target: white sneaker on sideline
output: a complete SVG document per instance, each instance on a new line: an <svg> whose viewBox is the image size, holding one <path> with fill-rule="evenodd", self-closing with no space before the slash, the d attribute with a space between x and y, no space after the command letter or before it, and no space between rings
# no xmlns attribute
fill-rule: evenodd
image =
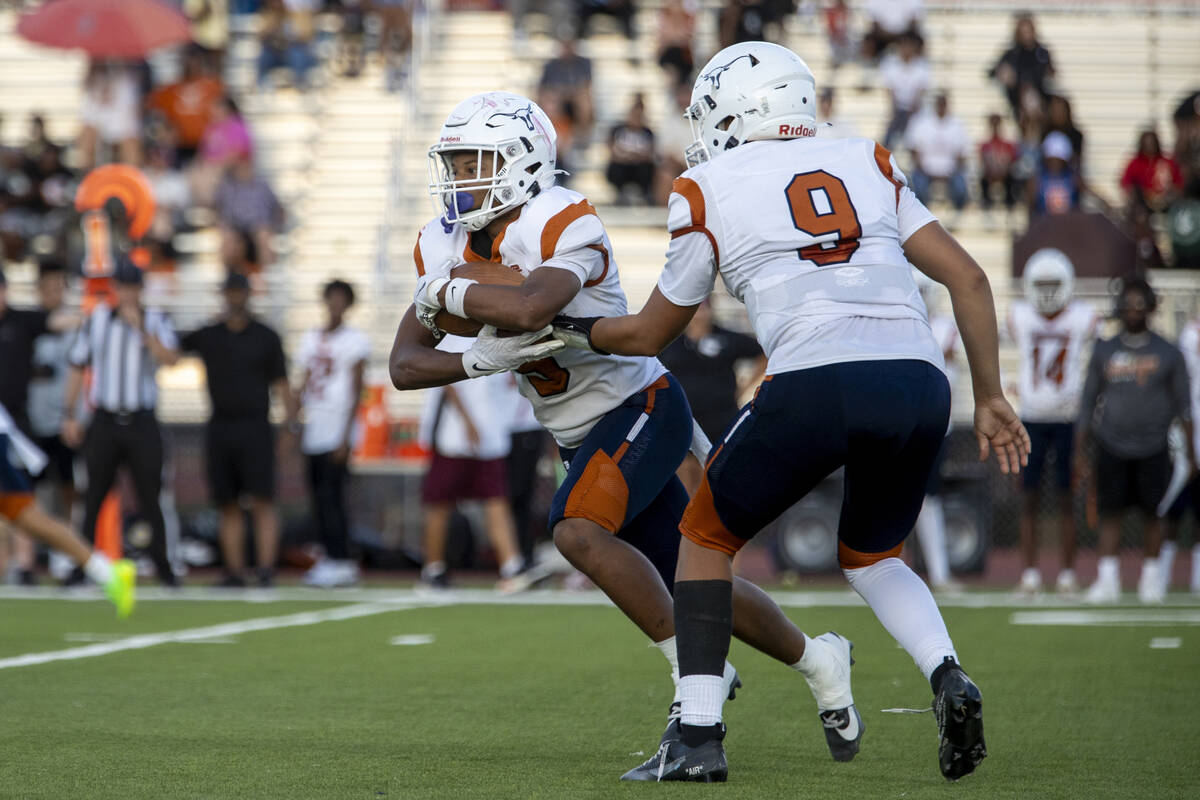
<svg viewBox="0 0 1200 800"><path fill-rule="evenodd" d="M319 588L335 588L355 585L359 579L359 571L356 563L351 560L324 559L318 563L303 576L303 584Z"/></svg>
<svg viewBox="0 0 1200 800"><path fill-rule="evenodd" d="M1016 595L1023 597L1034 597L1041 593L1042 589L1042 580L1040 572L1037 568L1026 568L1022 573L1019 583L1014 591Z"/></svg>
<svg viewBox="0 0 1200 800"><path fill-rule="evenodd" d="M1056 590L1058 594L1071 596L1076 595L1079 591L1079 585L1073 569L1064 569L1058 574L1056 582Z"/></svg>
<svg viewBox="0 0 1200 800"><path fill-rule="evenodd" d="M1121 587L1118 579L1099 579L1089 588L1084 598L1088 604L1114 604L1120 601Z"/></svg>
<svg viewBox="0 0 1200 800"><path fill-rule="evenodd" d="M1138 595L1141 604L1154 605L1162 604L1165 599L1165 588L1161 575L1161 571L1156 560L1144 562L1138 585Z"/></svg>

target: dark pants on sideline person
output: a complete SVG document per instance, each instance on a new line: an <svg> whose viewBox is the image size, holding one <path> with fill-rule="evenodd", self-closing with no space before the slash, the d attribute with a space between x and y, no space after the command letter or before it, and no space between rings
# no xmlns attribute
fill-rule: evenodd
<svg viewBox="0 0 1200 800"><path fill-rule="evenodd" d="M546 448L548 435L543 429L515 433L511 435L511 449L507 461L508 493L514 519L520 551L527 562L532 560L535 541L545 533L544 519L534 519L533 508L537 478L537 467Z"/></svg>
<svg viewBox="0 0 1200 800"><path fill-rule="evenodd" d="M126 414L114 414L104 411L97 411L87 433L83 448L88 477L85 498L84 532L89 541L95 542L95 527L102 503L114 485L118 468L123 465L128 469L133 483L141 516L151 527L152 535L148 551L162 582L172 585L177 581L167 556L165 524L159 498L161 489L164 452L161 431L152 411L142 411Z"/></svg>
<svg viewBox="0 0 1200 800"><path fill-rule="evenodd" d="M345 488L348 475L346 462L337 463L332 457L332 452L309 455L308 465L313 507L321 540L330 559L344 560L349 558L349 537L345 498Z"/></svg>

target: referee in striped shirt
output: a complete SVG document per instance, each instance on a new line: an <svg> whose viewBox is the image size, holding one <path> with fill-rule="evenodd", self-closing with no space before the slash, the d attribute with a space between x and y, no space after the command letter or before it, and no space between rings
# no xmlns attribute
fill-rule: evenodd
<svg viewBox="0 0 1200 800"><path fill-rule="evenodd" d="M85 499L84 535L94 543L96 522L103 501L115 482L117 469L123 465L130 471L142 517L150 524L153 536L149 550L162 584L172 586L179 584L167 557L164 519L159 500L163 466L163 440L155 415L157 392L155 373L159 365L172 365L179 359L178 340L169 319L162 312L144 309L141 303L142 270L123 257L114 274L117 303L113 308L101 303L87 319L67 355L71 366L66 392L67 417L63 424L63 441L75 448L82 443L88 478ZM85 434L81 424L74 416L85 366L93 367L89 401L96 412Z"/></svg>

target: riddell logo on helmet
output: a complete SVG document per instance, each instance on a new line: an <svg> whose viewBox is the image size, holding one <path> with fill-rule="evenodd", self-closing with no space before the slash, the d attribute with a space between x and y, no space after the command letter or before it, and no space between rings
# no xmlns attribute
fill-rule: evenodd
<svg viewBox="0 0 1200 800"><path fill-rule="evenodd" d="M454 136L450 137L444 136L440 138L440 142L448 142L452 143L461 141L461 137Z"/></svg>
<svg viewBox="0 0 1200 800"><path fill-rule="evenodd" d="M793 126L782 123L779 127L779 135L784 136L789 136L808 137L815 136L816 132L815 129L800 125Z"/></svg>

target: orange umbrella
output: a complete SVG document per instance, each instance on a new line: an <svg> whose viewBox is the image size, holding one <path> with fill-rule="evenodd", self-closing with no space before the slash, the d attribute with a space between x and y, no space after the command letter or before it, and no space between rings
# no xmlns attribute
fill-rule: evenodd
<svg viewBox="0 0 1200 800"><path fill-rule="evenodd" d="M156 48L189 41L191 37L187 18L178 10L160 0L50 0L36 10L22 16L17 26L18 34L31 42L61 49L80 49L97 58L140 58Z"/></svg>

